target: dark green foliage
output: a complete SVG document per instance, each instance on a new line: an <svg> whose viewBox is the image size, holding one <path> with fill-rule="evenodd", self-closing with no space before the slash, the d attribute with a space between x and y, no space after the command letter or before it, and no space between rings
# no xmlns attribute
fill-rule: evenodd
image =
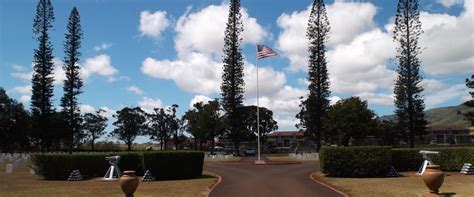
<svg viewBox="0 0 474 197"><path fill-rule="evenodd" d="M403 138L403 135L397 127L397 124L391 121L385 120L378 120L377 123L377 128L372 134L377 138L381 139L382 141L382 145L386 146L389 145L397 145L399 141Z"/></svg>
<svg viewBox="0 0 474 197"><path fill-rule="evenodd" d="M352 97L337 102L335 105L330 106L324 118L325 132L323 134L323 138L327 143L336 144L340 146L348 146L351 138L354 140L359 141L367 138L369 134L376 130L376 121L374 112L369 109L366 101L362 101L359 97Z"/></svg>
<svg viewBox="0 0 474 197"><path fill-rule="evenodd" d="M30 120L30 116L24 108L22 104L11 98L7 95L4 89L0 86L0 150L4 152L22 151L27 149L29 146L29 137L31 129Z"/></svg>
<svg viewBox="0 0 474 197"><path fill-rule="evenodd" d="M75 141L76 142L81 141L81 138L84 137L81 126L82 122L79 106L78 99L77 97L83 92L82 89L83 83L80 75L79 58L81 54L79 50L81 45L82 33L80 22L80 16L75 6L70 14L64 41L64 53L65 53L63 69L65 73L66 77L63 88L64 94L61 100L62 114L67 127L66 128L65 141L71 153Z"/></svg>
<svg viewBox="0 0 474 197"><path fill-rule="evenodd" d="M196 178L201 176L202 174L204 159L204 153L195 151L158 151L154 152L143 152L145 170L150 170L155 178L158 180L164 180L187 179Z"/></svg>
<svg viewBox="0 0 474 197"><path fill-rule="evenodd" d="M32 136L35 142L40 146L43 151L52 149L53 143L58 136L58 135L53 132L52 115L55 111L52 105L53 89L53 73L54 69L52 52L53 48L48 34L55 19L52 5L50 0L40 0L37 5L36 11L36 15L34 19L33 29L33 33L37 35L36 39L39 43L38 48L34 50L32 85L31 108L34 123Z"/></svg>
<svg viewBox="0 0 474 197"><path fill-rule="evenodd" d="M330 26L323 0L315 0L313 3L308 23L307 32L307 37L309 40L309 55L308 76L309 86L308 84L309 94L306 99L301 98L302 100L301 105L300 103L301 111L296 116L301 122L296 126L304 131L306 137L314 141L317 145L316 151L318 152L321 146L321 142L324 126L323 119L329 106L329 97L331 93L329 89L329 79L327 67L327 61L325 55L327 49L325 45L330 31Z"/></svg>
<svg viewBox="0 0 474 197"><path fill-rule="evenodd" d="M386 175L391 164L391 147L332 147L330 148L323 148L320 153L320 163L322 172L335 177L382 177Z"/></svg>
<svg viewBox="0 0 474 197"><path fill-rule="evenodd" d="M112 152L108 153L76 153L72 154L58 153L40 153L32 154L32 163L37 174L48 180L66 180L71 172L76 169L79 169L82 175L86 178L103 177L107 171L110 165L105 159L105 157L110 156L119 155L120 157L119 166L120 170L135 170L138 175L143 175L143 157L142 153L126 152L117 153Z"/></svg>
<svg viewBox="0 0 474 197"><path fill-rule="evenodd" d="M175 141L175 146L178 147L179 131L181 123L179 119L176 116L176 110L178 105L174 104L171 108L166 109L159 108L155 108L153 113L147 115L149 120L147 129L145 133L150 136L150 140L158 141L160 142L161 150L167 150L167 143L173 134Z"/></svg>
<svg viewBox="0 0 474 197"><path fill-rule="evenodd" d="M94 141L107 132L104 131L107 126L107 123L108 119L100 114L105 111L101 109L95 112L95 114L89 113L84 114L83 118L84 120L83 128L87 135L88 135L91 142L91 148L93 152L94 150Z"/></svg>
<svg viewBox="0 0 474 197"><path fill-rule="evenodd" d="M239 114L238 107L242 106L244 89L243 57L240 46L242 39L239 35L242 33L243 29L240 10L240 0L231 0L230 2L228 19L225 32L223 55L223 71L221 89L222 101L222 105L226 113L227 124L226 129L227 136L234 142L235 152L238 153L242 135L241 122L241 114Z"/></svg>
<svg viewBox="0 0 474 197"><path fill-rule="evenodd" d="M425 119L424 108L425 108L424 101L422 97L423 88L420 84L423 78L420 73L420 67L421 61L417 58L421 52L421 48L418 44L418 38L423 32L421 28L421 22L419 18L418 0L399 0L395 20L395 26L393 38L398 43L397 50L398 53L397 58L399 64L396 70L398 74L394 90L395 98L395 114L397 115L399 128L409 133L410 148L414 148L414 144L415 136L425 135L427 122Z"/></svg>
<svg viewBox="0 0 474 197"><path fill-rule="evenodd" d="M423 159L421 154L419 154L419 150L427 150L438 151L441 153L439 155L434 157L433 161L436 165L440 165L442 171L459 171L464 163L474 163L474 147L453 147L451 148L434 148L412 149L401 148L392 150L392 165L399 171L417 171L420 167L422 163Z"/></svg>
<svg viewBox="0 0 474 197"><path fill-rule="evenodd" d="M144 134L144 133L147 128L145 123L146 121L145 113L140 107L130 108L126 107L121 110L117 111L114 117L118 119L112 124L117 127L111 132L111 135L116 137L120 140L124 141L127 145L127 151L131 151L131 147L136 137Z"/></svg>
<svg viewBox="0 0 474 197"><path fill-rule="evenodd" d="M259 107L260 136L261 144L262 148L264 143L267 139L267 136L270 132L278 130L277 122L273 118L273 112L265 107ZM257 133L257 116L256 118L257 110L257 106L251 105L253 106L246 106L241 108L244 110L243 115L244 115L243 120L244 120L243 124L245 127L247 132L250 136L250 141L256 141Z"/></svg>
<svg viewBox="0 0 474 197"><path fill-rule="evenodd" d="M211 141L212 152L215 143L214 138L222 136L225 128L225 124L221 106L220 106L218 101L214 100L207 103L199 102L194 104L192 109L188 110L183 117L184 122L186 122L186 128L189 133L194 136L194 146L197 151L198 140L200 145L199 147L202 151L202 145L208 141Z"/></svg>

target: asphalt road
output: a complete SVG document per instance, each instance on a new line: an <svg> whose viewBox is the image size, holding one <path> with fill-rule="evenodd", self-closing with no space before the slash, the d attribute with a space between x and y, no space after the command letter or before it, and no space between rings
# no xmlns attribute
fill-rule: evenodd
<svg viewBox="0 0 474 197"><path fill-rule="evenodd" d="M229 164L214 162L206 162L203 169L218 173L222 178L222 182L216 186L209 196L212 197L263 197L267 196L276 197L280 196L295 197L314 197L321 196L328 197L341 195L315 182L309 178L309 174L315 170L319 170L319 166L317 162L305 162L297 164L275 165L259 165L247 164L250 162L244 162L241 164ZM249 160L248 158L243 160Z"/></svg>

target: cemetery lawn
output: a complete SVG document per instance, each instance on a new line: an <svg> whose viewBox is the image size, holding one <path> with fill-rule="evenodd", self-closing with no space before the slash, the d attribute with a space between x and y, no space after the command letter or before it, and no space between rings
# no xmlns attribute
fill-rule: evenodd
<svg viewBox="0 0 474 197"><path fill-rule="evenodd" d="M5 162L1 163L0 172L0 196L124 196L119 186L118 182L104 182L99 180L100 178L82 181L76 181L72 182L64 181L55 181L43 180L39 177L35 175L31 175L29 171L29 164L23 164L16 168L12 174L5 174ZM140 181L138 188L135 194L136 197L145 196L194 196L192 197L200 196L210 187L217 182L216 174L204 171L203 176L197 179L181 180L162 181L144 182Z"/></svg>
<svg viewBox="0 0 474 197"><path fill-rule="evenodd" d="M415 176L413 172L402 172L403 177L387 178L343 178L327 177L319 171L313 173L310 175L314 178L332 186L352 196L419 196L428 190L419 176ZM474 183L474 175L464 175L457 172L447 172L444 183L440 189L440 193L449 195L462 196L471 196L474 192L474 188L471 183Z"/></svg>

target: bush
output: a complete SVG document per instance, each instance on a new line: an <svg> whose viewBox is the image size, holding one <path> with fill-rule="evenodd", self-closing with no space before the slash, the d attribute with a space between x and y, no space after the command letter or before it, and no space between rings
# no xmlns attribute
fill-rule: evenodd
<svg viewBox="0 0 474 197"><path fill-rule="evenodd" d="M423 161L422 155L418 153L421 150L426 150L439 151L440 155L434 157L433 161L436 165L440 165L442 171L459 171L464 163L474 163L474 147L461 147L451 148L445 147L447 148L420 148L412 149L404 148L392 149L392 164L397 171L417 171L420 167Z"/></svg>
<svg viewBox="0 0 474 197"><path fill-rule="evenodd" d="M76 169L80 170L81 174L84 178L88 178L104 176L110 165L104 158L108 156L119 155L121 158L119 164L119 168L122 170L135 170L138 175L143 175L143 158L142 153L116 153L110 152L112 153L76 153L72 154L62 153L37 153L32 155L32 161L36 173L47 180L66 180L71 172Z"/></svg>
<svg viewBox="0 0 474 197"><path fill-rule="evenodd" d="M146 170L150 170L156 179L161 180L186 179L201 177L202 173L204 160L204 153L195 151L157 151L155 152L145 152L143 156L144 160L144 166Z"/></svg>
<svg viewBox="0 0 474 197"><path fill-rule="evenodd" d="M335 177L381 177L386 175L391 163L391 152L389 147L331 147L329 148L323 148L320 153L320 163L322 172Z"/></svg>

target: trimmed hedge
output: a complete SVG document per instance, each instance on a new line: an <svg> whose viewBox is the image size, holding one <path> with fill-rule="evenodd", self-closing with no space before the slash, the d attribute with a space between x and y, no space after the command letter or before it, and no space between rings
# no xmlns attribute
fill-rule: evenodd
<svg viewBox="0 0 474 197"><path fill-rule="evenodd" d="M422 155L418 153L421 150L426 150L439 151L440 155L434 157L433 162L441 167L441 170L446 171L459 171L464 163L474 163L474 147L456 147L451 148L445 147L447 148L414 148L416 149L402 148L392 149L392 164L397 171L417 171L421 165L423 160Z"/></svg>
<svg viewBox="0 0 474 197"><path fill-rule="evenodd" d="M186 179L196 178L201 176L202 174L204 159L204 153L195 151L156 151L152 152L144 152L143 156L144 158L144 165L145 169L150 170L154 177L158 180Z"/></svg>
<svg viewBox="0 0 474 197"><path fill-rule="evenodd" d="M385 176L389 169L392 161L391 148L389 147L329 147L321 149L320 154L320 164L322 172L335 177L381 177Z"/></svg>
<svg viewBox="0 0 474 197"><path fill-rule="evenodd" d="M111 152L112 153L80 153L76 154L58 153L40 153L32 154L32 162L34 166L36 174L41 176L47 180L66 180L71 172L76 169L80 169L81 175L85 178L100 177L105 175L110 165L104 158L108 156L119 155L121 158L118 166L122 170L135 170L138 175L143 175L143 157L142 153L124 152L115 153Z"/></svg>
<svg viewBox="0 0 474 197"><path fill-rule="evenodd" d="M138 176L142 176L145 170L151 170L152 174L159 180L182 179L199 178L202 174L204 159L204 153L195 151L158 151L156 152L121 152L99 153L76 153L72 154L62 153L40 153L32 154L32 161L36 173L47 180L66 180L71 172L76 169L79 169L84 178L100 177L104 176L110 166L104 157L118 155L121 157L118 165L121 170L135 170Z"/></svg>

